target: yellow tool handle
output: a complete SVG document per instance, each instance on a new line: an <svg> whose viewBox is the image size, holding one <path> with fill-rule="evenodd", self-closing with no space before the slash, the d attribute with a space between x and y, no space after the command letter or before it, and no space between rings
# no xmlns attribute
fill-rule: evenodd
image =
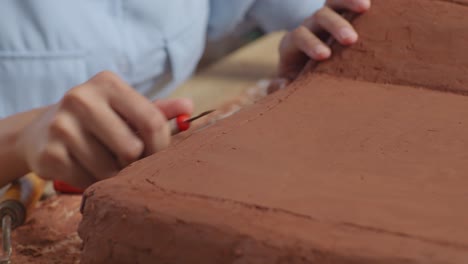
<svg viewBox="0 0 468 264"><path fill-rule="evenodd" d="M10 259L12 254L11 235L11 231L24 223L32 210L41 197L45 186L45 182L35 174L31 173L11 183L6 189L0 199L0 215L2 231L2 249L3 253L0 257L0 263L10 263Z"/></svg>
<svg viewBox="0 0 468 264"><path fill-rule="evenodd" d="M44 191L45 181L43 180L33 173L30 173L25 176L11 183L11 184L0 199L0 218L6 215L10 215L12 218L12 229L24 223L32 210L41 197Z"/></svg>

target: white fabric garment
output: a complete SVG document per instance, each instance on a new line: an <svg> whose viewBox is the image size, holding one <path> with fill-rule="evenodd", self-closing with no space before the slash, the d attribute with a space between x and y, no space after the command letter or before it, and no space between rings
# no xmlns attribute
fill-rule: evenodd
<svg viewBox="0 0 468 264"><path fill-rule="evenodd" d="M57 102L71 88L84 82L100 71L107 70L115 72L141 93L151 98L166 96L178 85L189 77L195 68L203 51L206 37L219 38L231 30L244 19L251 19L268 31L293 28L323 5L323 0L143 0L1 0L0 5L0 118L23 111ZM151 89L156 86L156 93Z"/></svg>

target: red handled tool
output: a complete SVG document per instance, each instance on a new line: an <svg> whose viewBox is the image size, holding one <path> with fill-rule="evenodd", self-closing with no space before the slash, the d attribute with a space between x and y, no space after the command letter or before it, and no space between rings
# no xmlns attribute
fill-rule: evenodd
<svg viewBox="0 0 468 264"><path fill-rule="evenodd" d="M53 183L54 190L61 193L72 194L79 194L83 193L83 190L80 189L72 186L62 181L56 180Z"/></svg>
<svg viewBox="0 0 468 264"><path fill-rule="evenodd" d="M190 117L190 116L186 114L180 115L179 116L175 118L170 120L169 123L171 130L171 135L175 135L181 132L185 131L189 129L192 122L215 111L216 110L210 110L202 113L194 117Z"/></svg>
<svg viewBox="0 0 468 264"><path fill-rule="evenodd" d="M202 117L214 112L214 110L210 110L202 113L194 117L189 118L191 117L186 114L180 115L173 119L169 120L169 123L171 131L171 135L175 135L189 129L192 122ZM83 190L72 186L66 183L61 181L55 180L53 183L54 189L58 192L68 194L79 194L83 193Z"/></svg>

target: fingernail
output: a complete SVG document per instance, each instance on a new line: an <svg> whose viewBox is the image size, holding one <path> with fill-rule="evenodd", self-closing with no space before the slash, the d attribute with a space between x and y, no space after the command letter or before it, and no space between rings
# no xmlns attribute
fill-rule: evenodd
<svg viewBox="0 0 468 264"><path fill-rule="evenodd" d="M370 8L371 2L370 4L370 0L354 0L353 3L353 11L361 13L366 11Z"/></svg>
<svg viewBox="0 0 468 264"><path fill-rule="evenodd" d="M369 0L364 0L360 1L360 11L365 11L369 9L371 5L371 1Z"/></svg>
<svg viewBox="0 0 468 264"><path fill-rule="evenodd" d="M322 45L317 45L314 49L314 53L318 58L319 59L328 57L330 53L330 50L324 46Z"/></svg>
<svg viewBox="0 0 468 264"><path fill-rule="evenodd" d="M356 41L358 37L356 33L352 30L349 28L342 28L339 32L339 36L340 40L345 42L347 42L343 44L345 44L352 43Z"/></svg>

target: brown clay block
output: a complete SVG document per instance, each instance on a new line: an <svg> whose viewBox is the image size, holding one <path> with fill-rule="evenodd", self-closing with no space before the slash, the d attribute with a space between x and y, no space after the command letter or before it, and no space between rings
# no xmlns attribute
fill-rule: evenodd
<svg viewBox="0 0 468 264"><path fill-rule="evenodd" d="M370 11L354 20L353 23L360 35L359 43L349 48L337 47L338 49L333 60L325 62L318 67L318 72L373 82L427 87L433 89L463 93L468 95L468 5L468 1L456 1L426 0L374 0Z"/></svg>
<svg viewBox="0 0 468 264"><path fill-rule="evenodd" d="M305 74L286 90L277 93L256 105L191 136L165 151L135 163L115 178L94 185L87 191L83 219L78 232L84 242L82 263L360 263L468 263L468 192L466 187L468 183L468 97L414 88L356 81L326 76Z"/></svg>

